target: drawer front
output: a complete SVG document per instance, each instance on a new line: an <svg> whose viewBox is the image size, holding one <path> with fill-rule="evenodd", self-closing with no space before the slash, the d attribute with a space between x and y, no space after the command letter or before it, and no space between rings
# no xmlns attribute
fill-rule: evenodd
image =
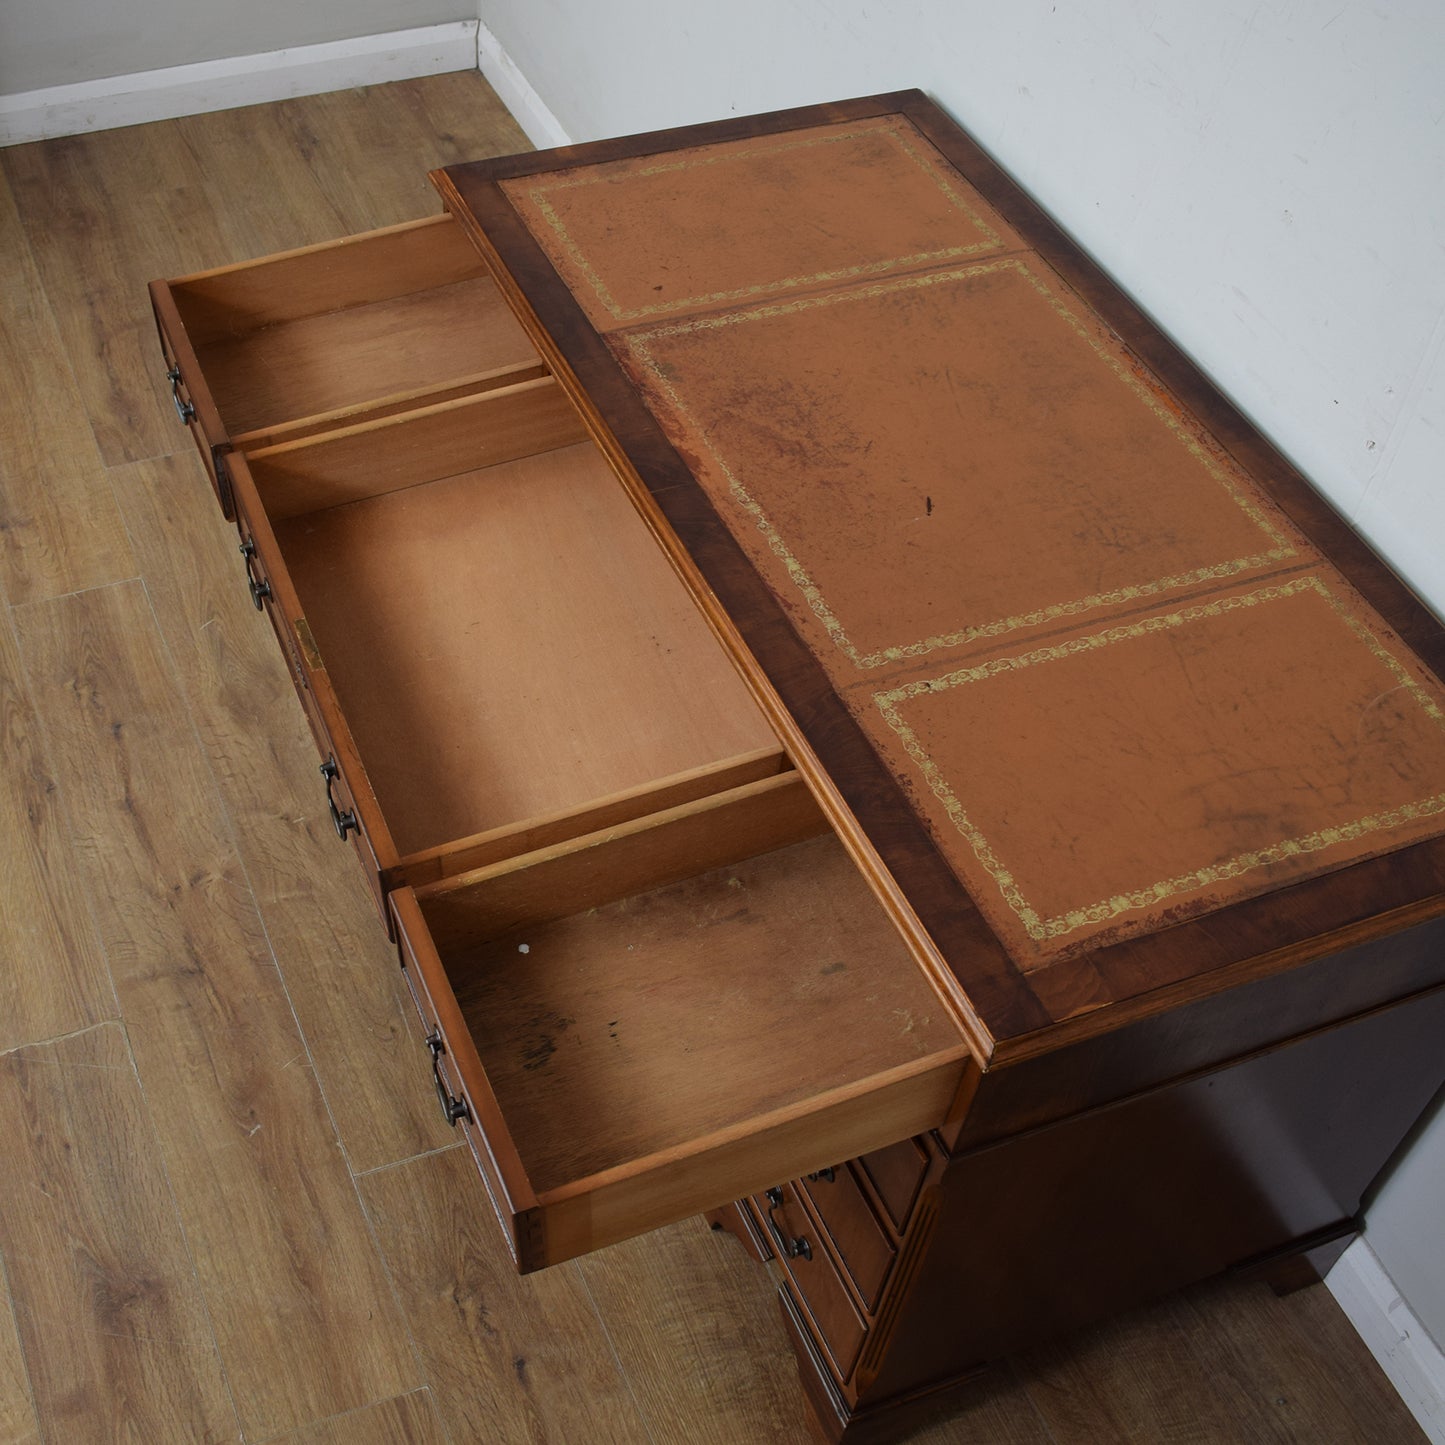
<svg viewBox="0 0 1445 1445"><path fill-rule="evenodd" d="M324 796L330 822L339 839L353 845L382 920L390 927L390 916L385 899L396 856L320 656L316 651L283 558L253 486L245 456L234 455L235 513L244 568L243 581L257 609L267 614L321 758L319 788Z"/></svg>
<svg viewBox="0 0 1445 1445"><path fill-rule="evenodd" d="M234 516L234 504L226 457L231 447L223 423L188 338L169 286L165 281L151 283L150 294L165 367L165 380L179 419L190 430L223 514L229 520Z"/></svg>
<svg viewBox="0 0 1445 1445"><path fill-rule="evenodd" d="M871 1311L875 1308L895 1257L893 1244L872 1209L851 1165L843 1164L806 1177L796 1182L809 1200L832 1244L834 1252L856 1287L866 1308Z"/></svg>
<svg viewBox="0 0 1445 1445"><path fill-rule="evenodd" d="M456 1077L445 1036L437 1020L437 1012L419 979L414 961L404 943L398 943L403 979L422 1026L423 1040L428 1052L433 1084L443 1119L452 1128L462 1127L468 1133L475 1122L470 1103L460 1082Z"/></svg>
<svg viewBox="0 0 1445 1445"><path fill-rule="evenodd" d="M380 858L365 819L366 815L359 804L357 791L349 785L346 773L339 760L344 754L340 748L334 748L324 759L319 769L331 824L339 839L352 844L381 920L390 928L390 914L386 903L390 874Z"/></svg>
<svg viewBox="0 0 1445 1445"><path fill-rule="evenodd" d="M439 1105L448 1124L462 1130L512 1254L520 1269L528 1269L527 1258L536 1253L538 1214L529 1190L514 1192L514 1183L522 1174L522 1167L504 1127L496 1101L484 1084L468 1083L457 1065L456 1050L471 1051L466 1028L448 988L439 985L424 945L420 950L412 940L424 935L411 889L398 889L388 899L403 977L422 1024Z"/></svg>
<svg viewBox="0 0 1445 1445"><path fill-rule="evenodd" d="M312 695L310 674L302 659L298 640L279 613L272 570L261 550L250 517L245 509L237 508L235 516L242 562L242 582L256 610L264 613L270 622L287 667L288 673L306 712L308 721L323 755L330 751L330 740L318 715Z"/></svg>
<svg viewBox="0 0 1445 1445"><path fill-rule="evenodd" d="M751 1206L766 1230L774 1253L807 1311L841 1381L847 1381L860 1352L866 1331L828 1248L813 1223L794 1184L784 1184L752 1197Z"/></svg>
<svg viewBox="0 0 1445 1445"><path fill-rule="evenodd" d="M431 1068L432 1083L443 1118L450 1127L460 1130L467 1143L494 1212L508 1237L515 1259L518 1252L509 1227L510 1211L502 1204L500 1173L487 1145L484 1133L476 1127L472 1104L458 1076L446 1042L446 1038L403 939L398 943L403 979L418 1016Z"/></svg>
<svg viewBox="0 0 1445 1445"><path fill-rule="evenodd" d="M896 1230L901 1233L906 1227L915 1205L928 1165L928 1152L917 1139L908 1139L865 1155L855 1161L871 1182Z"/></svg>

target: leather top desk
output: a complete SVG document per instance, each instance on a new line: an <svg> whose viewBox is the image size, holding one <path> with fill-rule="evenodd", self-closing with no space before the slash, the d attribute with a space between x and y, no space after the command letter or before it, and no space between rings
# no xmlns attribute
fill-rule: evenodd
<svg viewBox="0 0 1445 1445"><path fill-rule="evenodd" d="M1355 1232L1361 1195L1445 1077L1445 697L1441 627L1302 479L961 131L916 91L456 167L434 175L449 216L152 286L172 387L242 544L252 596L271 616L317 739L336 831L357 847L414 988L441 1107L470 1140L484 1188L523 1270L707 1209L773 1270L819 1428L832 1439L881 1432L1002 1353L1229 1267L1258 1266L1294 1283L1329 1265Z"/></svg>

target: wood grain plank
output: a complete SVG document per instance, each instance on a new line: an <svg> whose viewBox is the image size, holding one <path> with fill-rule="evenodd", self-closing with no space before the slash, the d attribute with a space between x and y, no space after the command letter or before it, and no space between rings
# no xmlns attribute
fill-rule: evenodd
<svg viewBox="0 0 1445 1445"><path fill-rule="evenodd" d="M274 1440L268 1445L446 1445L446 1437L438 1420L430 1391L420 1390L313 1424Z"/></svg>
<svg viewBox="0 0 1445 1445"><path fill-rule="evenodd" d="M122 1027L105 1024L53 1043L37 1044L0 1056L0 1130L7 1167L0 1175L0 1235L40 1421L52 1440L234 1440L237 1432L210 1326Z"/></svg>
<svg viewBox="0 0 1445 1445"><path fill-rule="evenodd" d="M916 1431L905 1436L909 1445L1007 1445L1056 1445L1055 1438L1034 1408L1025 1384L1018 1378L1012 1366L1006 1363L947 1397L946 1405L920 1416ZM1100 1445L1107 1437L1099 1436Z"/></svg>
<svg viewBox="0 0 1445 1445"><path fill-rule="evenodd" d="M7 379L0 397L0 587L13 605L133 576L135 569L112 489L87 426L70 361L8 185L0 177L0 371Z"/></svg>
<svg viewBox="0 0 1445 1445"><path fill-rule="evenodd" d="M454 1441L614 1442L618 1445L642 1445L650 1439L582 1284L571 1266L519 1280L468 1151L455 1147L361 1177L362 1194L402 1297L442 1417Z"/></svg>
<svg viewBox="0 0 1445 1445"><path fill-rule="evenodd" d="M22 649L67 793L67 810L138 1064L246 1434L263 1436L406 1391L418 1384L408 1342L283 991L250 893L142 587L122 584L18 610Z"/></svg>
<svg viewBox="0 0 1445 1445"><path fill-rule="evenodd" d="M1107 1440L1152 1445L1204 1442L1329 1442L1333 1445L1374 1445L1378 1441L1406 1442L1423 1438L1402 1402L1392 1395L1356 1339L1362 1358L1333 1389L1323 1388L1325 1375L1338 1369L1339 1353L1312 1337L1312 1325L1329 1327L1328 1314L1335 1314L1333 1346L1343 1345L1348 1326L1325 1291L1311 1290L1283 1301L1266 1300L1267 1287L1236 1280L1215 1282L1106 1324L1072 1340L1031 1353L1016 1366L1031 1399L1059 1445ZM1367 1403L1355 1408L1348 1397L1362 1389Z"/></svg>
<svg viewBox="0 0 1445 1445"><path fill-rule="evenodd" d="M224 238L229 260L239 261L344 236L351 229L326 195L308 155L296 146L284 121L285 103L245 107L180 118L173 125L174 144L202 161L203 184L220 236ZM189 271L202 269L199 264L180 268Z"/></svg>
<svg viewBox="0 0 1445 1445"><path fill-rule="evenodd" d="M68 1033L117 1015L118 1010L106 967L74 868L74 859L64 833L56 784L28 695L9 616L0 609L0 754L6 762L0 769L0 958L7 961L0 969L0 1050Z"/></svg>
<svg viewBox="0 0 1445 1445"><path fill-rule="evenodd" d="M7 148L0 157L19 210L40 277L53 306L60 334L102 461L109 466L191 445L173 411L145 288L148 281L233 259L206 197L202 165L167 126L138 126Z"/></svg>
<svg viewBox="0 0 1445 1445"><path fill-rule="evenodd" d="M1424 1438L1401 1400L1327 1289L1312 1286L1279 1299L1266 1285L1236 1282L1202 1287L1187 1294L1183 1301L1190 1314L1190 1339L1236 1408L1251 1411L1273 1428L1274 1437L1294 1441L1410 1441Z"/></svg>
<svg viewBox="0 0 1445 1445"><path fill-rule="evenodd" d="M327 815L317 755L270 627L251 605L233 532L216 511L196 460L188 456L137 464L120 474L132 502L130 519L147 586L201 742L234 825L236 841L271 944L348 1158L361 1171L451 1142L430 1090L428 1057L417 1039L414 1014L403 998L396 952L385 939L350 848L339 843Z"/></svg>
<svg viewBox="0 0 1445 1445"><path fill-rule="evenodd" d="M507 154L532 148L523 133L479 73L459 72L430 78L301 98L276 106L277 113L297 152L305 157L347 231L362 231L440 211L440 202L425 176L428 168L475 156Z"/></svg>
<svg viewBox="0 0 1445 1445"><path fill-rule="evenodd" d="M8 1288L4 1287L6 1276L0 1259L0 1445L42 1445L28 1374L25 1365Z"/></svg>
<svg viewBox="0 0 1445 1445"><path fill-rule="evenodd" d="M1222 1400L1209 1373L1188 1339L1186 1317L1176 1298L1112 1322L1086 1337L1093 1348L1081 1348L1082 1339L1032 1353L1019 1367L1031 1399L1059 1445L1092 1445L1102 1439L1130 1445L1167 1445L1216 1440L1256 1441L1277 1438L1259 1429L1260 1421Z"/></svg>
<svg viewBox="0 0 1445 1445"><path fill-rule="evenodd" d="M143 293L147 281L342 235L348 230L322 192L305 160L268 106L208 114L179 121L10 149L4 161L22 203L32 245L61 317L64 343L75 363L85 404L106 465L168 452L181 443L159 375L153 329Z"/></svg>
<svg viewBox="0 0 1445 1445"><path fill-rule="evenodd" d="M787 1441L808 1439L805 1405L770 1277L744 1259L736 1243L694 1218L589 1256L575 1265L601 1317L652 1439L682 1445L729 1445L742 1441Z"/></svg>

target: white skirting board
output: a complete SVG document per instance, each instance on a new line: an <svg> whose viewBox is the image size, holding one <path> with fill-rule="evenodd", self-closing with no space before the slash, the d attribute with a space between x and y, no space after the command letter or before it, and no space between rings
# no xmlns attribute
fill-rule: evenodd
<svg viewBox="0 0 1445 1445"><path fill-rule="evenodd" d="M465 20L250 55L207 61L0 96L0 146L129 125L432 74L477 68L477 20Z"/></svg>
<svg viewBox="0 0 1445 1445"><path fill-rule="evenodd" d="M478 67L499 98L535 146L541 149L570 145L572 140L497 38L485 24L479 24L477 40Z"/></svg>
<svg viewBox="0 0 1445 1445"><path fill-rule="evenodd" d="M1445 1445L1445 1355L1413 1314L1364 1238L1359 1238L1345 1252L1326 1278L1326 1285L1433 1445Z"/></svg>

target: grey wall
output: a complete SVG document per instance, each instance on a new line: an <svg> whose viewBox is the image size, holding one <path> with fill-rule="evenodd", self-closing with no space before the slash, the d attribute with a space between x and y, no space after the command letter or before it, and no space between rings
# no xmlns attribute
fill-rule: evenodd
<svg viewBox="0 0 1445 1445"><path fill-rule="evenodd" d="M1210 0L735 0L725 5L671 0L481 0L481 18L573 139L580 140L910 86L923 87L972 130L1155 316L1441 613L1445 613L1445 7L1430 0ZM1394 1281L1438 1341L1445 1343L1445 1116L1437 1116L1384 1188L1369 1217L1369 1239Z"/></svg>
<svg viewBox="0 0 1445 1445"><path fill-rule="evenodd" d="M0 95L17 94L48 87L207 60L257 53L477 17L474 0L311 0L99 0L0 0Z"/></svg>

